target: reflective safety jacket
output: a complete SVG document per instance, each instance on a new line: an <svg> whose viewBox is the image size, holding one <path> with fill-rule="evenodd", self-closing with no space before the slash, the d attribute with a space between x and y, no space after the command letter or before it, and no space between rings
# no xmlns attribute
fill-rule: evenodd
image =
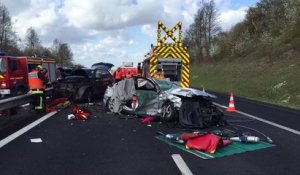
<svg viewBox="0 0 300 175"><path fill-rule="evenodd" d="M29 86L30 90L34 91L35 90L39 91L40 90L45 90L45 85L42 80L38 77L38 71L33 71L28 74Z"/></svg>

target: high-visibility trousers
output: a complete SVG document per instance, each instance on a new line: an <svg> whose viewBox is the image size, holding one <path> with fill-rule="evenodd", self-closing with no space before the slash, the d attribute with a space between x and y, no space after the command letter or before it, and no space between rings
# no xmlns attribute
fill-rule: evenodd
<svg viewBox="0 0 300 175"><path fill-rule="evenodd" d="M45 107L45 99L44 90L32 90L32 94L34 94L34 103L33 101L34 109L37 110L43 110Z"/></svg>

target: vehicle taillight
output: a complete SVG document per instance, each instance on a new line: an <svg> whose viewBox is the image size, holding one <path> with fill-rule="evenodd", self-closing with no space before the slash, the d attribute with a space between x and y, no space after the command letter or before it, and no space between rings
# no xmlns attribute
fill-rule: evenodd
<svg viewBox="0 0 300 175"><path fill-rule="evenodd" d="M1 88L6 88L6 83L4 82L1 83Z"/></svg>

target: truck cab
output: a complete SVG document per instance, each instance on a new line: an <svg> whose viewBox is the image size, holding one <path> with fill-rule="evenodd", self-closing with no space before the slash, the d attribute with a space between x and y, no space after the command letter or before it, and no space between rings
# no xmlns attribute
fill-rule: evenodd
<svg viewBox="0 0 300 175"><path fill-rule="evenodd" d="M28 70L26 62L26 60L22 59L18 59L17 57L1 56L0 57L0 91L1 97L3 97L9 95L14 95L23 94L27 92L28 90Z"/></svg>
<svg viewBox="0 0 300 175"><path fill-rule="evenodd" d="M7 56L0 54L0 97L3 98L7 96L14 96L27 93L29 88L28 85L28 73L38 65L42 65L44 67L48 70L49 78L50 81L52 82L56 80L56 73L55 71L56 67L54 59L44 58L21 57L17 57Z"/></svg>

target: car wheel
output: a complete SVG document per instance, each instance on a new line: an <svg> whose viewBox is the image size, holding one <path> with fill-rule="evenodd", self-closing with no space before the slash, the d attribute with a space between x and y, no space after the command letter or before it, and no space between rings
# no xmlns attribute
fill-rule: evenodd
<svg viewBox="0 0 300 175"><path fill-rule="evenodd" d="M162 107L162 113L160 117L161 121L164 122L168 122L173 121L175 120L177 115L176 114L176 109L174 107L173 103L169 102L166 102Z"/></svg>
<svg viewBox="0 0 300 175"><path fill-rule="evenodd" d="M120 111L124 114L129 115L134 115L135 112L133 108L132 107L132 100L128 100L130 101L127 101L125 105L122 107L122 111Z"/></svg>
<svg viewBox="0 0 300 175"><path fill-rule="evenodd" d="M110 98L109 98L107 102L107 105L106 105L110 112L113 112L114 104L114 100Z"/></svg>
<svg viewBox="0 0 300 175"><path fill-rule="evenodd" d="M86 102L88 103L92 102L93 96L93 94L91 90L89 89L87 89L84 96Z"/></svg>

